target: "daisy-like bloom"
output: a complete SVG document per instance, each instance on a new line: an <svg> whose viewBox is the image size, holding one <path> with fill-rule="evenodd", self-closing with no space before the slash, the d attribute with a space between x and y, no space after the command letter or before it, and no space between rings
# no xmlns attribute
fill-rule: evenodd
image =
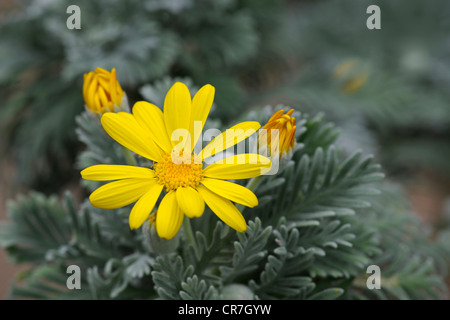
<svg viewBox="0 0 450 320"><path fill-rule="evenodd" d="M258 199L248 188L225 180L230 179L247 179L261 175L270 165L270 160L257 154L240 154L228 157L205 167L204 160L244 140L260 128L260 124L254 121L242 122L216 137L197 155L193 151L199 138L213 102L215 90L211 85L204 85L192 99L186 85L178 82L171 87L164 100L164 113L156 106L147 102L137 102L133 107L132 114L123 112L115 113L105 113L101 119L102 126L111 137L123 146L140 155L153 161L151 168L122 165L96 165L81 171L83 179L101 181L114 181L101 186L90 195L91 204L96 207L108 209L122 207L136 202L130 213L129 222L131 230L140 227L154 207L162 192L164 195L157 209L156 222L156 231L161 238L170 239L177 234L185 215L190 218L199 217L204 213L205 204L224 222L232 228L241 232L246 231L246 221L233 202L254 208L258 203ZM187 132L178 141L180 132Z"/></svg>
<svg viewBox="0 0 450 320"><path fill-rule="evenodd" d="M284 110L280 110L274 113L268 121L263 127L258 137L258 141L260 153L265 154L265 153L269 154L272 159L284 157L285 158L290 158L294 148L295 144L296 118L292 116L294 109L290 109L285 115Z"/></svg>
<svg viewBox="0 0 450 320"><path fill-rule="evenodd" d="M84 74L83 91L83 95L86 107L88 111L98 116L100 116L106 112L113 112L124 111L128 109L128 104L125 93L117 80L116 74L116 70L113 68L111 72L101 68L95 68L97 70Z"/></svg>

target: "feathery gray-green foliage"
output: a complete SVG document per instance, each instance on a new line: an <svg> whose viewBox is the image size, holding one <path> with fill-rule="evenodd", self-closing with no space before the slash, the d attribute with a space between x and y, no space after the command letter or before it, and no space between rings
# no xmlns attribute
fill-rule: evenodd
<svg viewBox="0 0 450 320"><path fill-rule="evenodd" d="M82 30L65 29L67 1L31 2L19 15L6 17L0 24L0 89L5 98L0 113L0 126L19 165L20 179L25 186L37 185L42 192L30 192L11 201L8 207L9 220L0 223L0 243L15 263L32 266L21 274L11 288L10 298L65 299L213 299L246 297L260 299L439 299L447 297L445 285L450 260L448 222L436 236L416 218L399 185L384 179L383 171L420 165L448 173L449 101L448 21L444 18L450 14L448 0L437 0L438 6L425 6L421 0L377 1L382 11L382 29L371 33L365 28L366 10L371 1L310 1L208 0L86 1L77 2L82 11ZM262 177L255 191L260 205L242 211L249 227L245 233L234 232L207 209L201 218L191 219L194 247L189 244L182 230L173 242L156 241L147 224L139 230L129 230L128 217L131 207L112 210L95 209L86 198L80 205L68 191L60 198L43 191L61 191L59 182L79 176L79 171L94 164L126 164L128 153L105 133L97 119L83 112L81 75L98 67L115 68L131 103L143 99L162 107L166 92L176 79L187 83L193 94L205 82L216 86L215 104L205 127L225 128L238 119L267 121L274 109L260 106L283 104L296 109L298 149L280 174ZM68 290L66 268L73 263L81 268L81 290ZM381 290L367 289L367 266L378 265L381 269ZM87 195L99 186L99 182L81 181ZM367 78L351 91L345 87L367 73ZM355 61L345 73L336 76L336 69L350 61ZM138 165L149 165L143 157L133 157Z"/></svg>
<svg viewBox="0 0 450 320"><path fill-rule="evenodd" d="M400 191L384 182L380 167L360 151L349 154L336 143L338 132L334 125L327 123L322 114L312 117L297 113L297 150L283 171L273 176L264 176L255 191L260 201L258 207L243 210L248 226L247 232L239 233L224 225L208 208L202 216L191 221L194 234L194 246L181 230L172 251L162 254L153 248L148 227L130 231L128 224L129 206L121 209L105 210L94 208L86 201L78 208L69 192L60 200L37 193L20 197L9 205L10 222L1 225L0 243L17 263L31 263L34 267L22 274L23 283L12 286L11 298L100 299L213 299L230 298L229 288L233 288L231 298L248 291L254 299L384 299L388 298L407 299L442 298L445 292L443 279L448 269L449 249L442 240L432 244L428 233L411 214ZM86 150L79 155L79 166L97 164L99 156L105 160L125 161L120 154L124 150L102 132L98 119L84 113L77 118L79 139L86 144ZM82 269L82 290L69 290L65 288L67 276L64 269L73 263ZM366 287L367 267L372 264L379 265L382 271L381 290L370 290ZM272 108L249 113L253 120L266 121Z"/></svg>

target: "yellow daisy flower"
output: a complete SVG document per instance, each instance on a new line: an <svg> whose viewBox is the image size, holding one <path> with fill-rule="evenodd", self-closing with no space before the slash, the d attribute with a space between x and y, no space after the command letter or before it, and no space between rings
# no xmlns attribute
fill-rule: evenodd
<svg viewBox="0 0 450 320"><path fill-rule="evenodd" d="M260 124L254 121L242 122L214 138L198 155L193 152L213 103L215 89L210 85L203 86L192 99L185 84L177 82L171 87L164 100L164 113L155 105L142 101L135 104L131 113L105 113L101 119L102 126L111 137L123 146L140 155L153 161L153 166L149 168L123 165L95 165L80 172L84 179L99 181L113 181L102 186L89 195L92 206L106 209L119 208L135 202L129 217L130 229L140 228L154 207L163 189L165 194L159 205L156 220L156 228L158 235L162 238L170 239L176 235L180 228L185 214L188 218L201 217L206 205L224 222L234 229L241 232L246 231L246 221L233 202L250 207L258 205L258 200L251 190L225 179L247 179L261 175L262 171L270 167L270 160L257 154L241 154L228 157L205 167L204 160L211 157L244 140L260 128ZM173 137L181 137L183 140L173 141ZM179 131L189 133L180 136Z"/></svg>
<svg viewBox="0 0 450 320"><path fill-rule="evenodd" d="M116 74L116 70L113 68L111 72L101 68L96 68L94 71L84 74L83 83L83 96L87 110L96 115L100 116L106 112L114 112L123 111L128 109L128 104L126 100L126 96L117 79Z"/></svg>

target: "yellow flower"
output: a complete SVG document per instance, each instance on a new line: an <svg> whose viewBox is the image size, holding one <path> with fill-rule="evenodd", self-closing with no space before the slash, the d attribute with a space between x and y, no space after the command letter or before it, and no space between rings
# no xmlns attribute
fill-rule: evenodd
<svg viewBox="0 0 450 320"><path fill-rule="evenodd" d="M334 78L338 80L340 86L340 90L345 93L349 94L353 93L357 91L363 87L367 80L369 75L367 67L362 63L356 60L345 60L338 65L334 70L333 74Z"/></svg>
<svg viewBox="0 0 450 320"><path fill-rule="evenodd" d="M96 68L95 71L84 74L83 95L87 110L95 114L100 116L106 112L115 112L126 109L128 105L125 94L116 78L116 70L113 68L111 72L101 68Z"/></svg>
<svg viewBox="0 0 450 320"><path fill-rule="evenodd" d="M171 88L164 99L164 113L155 105L142 101L135 104L131 113L105 113L101 119L102 126L110 136L125 147L138 154L153 161L153 165L149 168L123 165L96 165L81 171L82 177L87 180L106 181L116 180L100 187L91 194L90 201L93 206L106 209L123 207L137 201L130 212L129 223L131 230L140 227L154 207L164 189L164 195L157 210L156 221L156 231L161 238L170 239L177 234L185 215L190 218L202 216L206 204L224 222L241 233L247 229L244 217L232 202L251 207L258 205L258 199L250 190L242 186L224 179L247 179L261 175L261 171L270 167L270 160L257 154L241 154L228 157L204 167L205 160L244 140L260 128L260 124L254 121L242 122L214 138L198 155L192 152L199 138L213 102L215 90L211 85L204 85L192 99L186 85L177 82ZM188 133L181 136L182 140L174 141L180 132Z"/></svg>
<svg viewBox="0 0 450 320"><path fill-rule="evenodd" d="M268 153L272 159L284 157L289 157L294 149L295 143L296 119L292 115L295 109L291 109L284 115L284 110L280 110L274 113L269 120L263 127L258 137L258 139L260 154Z"/></svg>
<svg viewBox="0 0 450 320"><path fill-rule="evenodd" d="M346 60L337 65L335 69L333 74L335 78L338 78L342 76L356 66L356 61L354 60Z"/></svg>

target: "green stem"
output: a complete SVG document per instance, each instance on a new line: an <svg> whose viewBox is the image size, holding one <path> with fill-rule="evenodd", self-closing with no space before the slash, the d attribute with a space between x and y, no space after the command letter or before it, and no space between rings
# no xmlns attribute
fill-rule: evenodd
<svg viewBox="0 0 450 320"><path fill-rule="evenodd" d="M200 251L196 241L194 235L190 221L190 220L185 214L184 218L183 225L184 238L185 237L187 243L190 243L194 249L195 254L198 260L200 257Z"/></svg>
<svg viewBox="0 0 450 320"><path fill-rule="evenodd" d="M123 146L123 151L126 161L128 165L136 166L137 164L136 160L130 150L124 147Z"/></svg>

